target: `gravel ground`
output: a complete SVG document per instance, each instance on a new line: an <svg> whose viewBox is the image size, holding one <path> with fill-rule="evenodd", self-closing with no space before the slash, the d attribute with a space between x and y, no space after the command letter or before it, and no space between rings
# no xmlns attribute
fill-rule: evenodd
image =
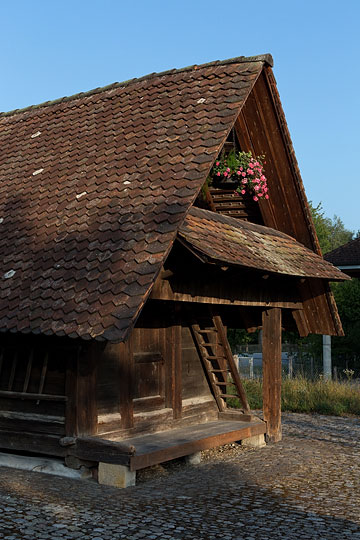
<svg viewBox="0 0 360 540"><path fill-rule="evenodd" d="M36 473L0 468L0 538L8 540L67 540L78 539L107 540L128 539L180 540L300 539L360 539L360 419L286 413L283 417L283 442L260 449L253 449L232 445L205 452L201 465L190 466L178 461L146 470L138 474L137 486L122 490L101 486L91 481L77 481Z"/></svg>

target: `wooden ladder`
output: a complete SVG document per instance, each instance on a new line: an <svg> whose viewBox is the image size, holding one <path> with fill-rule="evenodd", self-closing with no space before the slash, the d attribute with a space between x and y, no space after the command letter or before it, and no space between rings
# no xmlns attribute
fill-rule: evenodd
<svg viewBox="0 0 360 540"><path fill-rule="evenodd" d="M216 315L211 315L208 321L191 325L192 335L205 371L208 380L220 412L227 410L227 400L233 398L238 398L242 404L243 412L249 413L250 410L246 396L227 338L225 329L222 323L221 317ZM228 393L233 385L235 389L234 394Z"/></svg>

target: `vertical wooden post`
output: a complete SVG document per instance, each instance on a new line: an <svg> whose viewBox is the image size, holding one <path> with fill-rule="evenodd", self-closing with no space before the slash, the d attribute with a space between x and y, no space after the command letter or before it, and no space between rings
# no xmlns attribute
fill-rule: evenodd
<svg viewBox="0 0 360 540"><path fill-rule="evenodd" d="M174 324L163 329L162 353L165 361L165 406L173 408L173 418L180 418L182 414L182 330L181 325Z"/></svg>
<svg viewBox="0 0 360 540"><path fill-rule="evenodd" d="M133 409L134 379L134 367L133 344L133 336L131 335L127 341L118 345L119 362L120 376L120 393L119 406L121 417L121 424L122 428L130 428L134 426Z"/></svg>
<svg viewBox="0 0 360 540"><path fill-rule="evenodd" d="M174 368L174 382L173 405L173 418L180 418L182 415L182 336L181 325L175 325L173 328L173 344L172 361Z"/></svg>
<svg viewBox="0 0 360 540"><path fill-rule="evenodd" d="M88 345L82 345L77 349L77 353L68 360L66 375L66 395L67 399L65 417L65 427L67 436L78 436L95 434L97 431L97 413L96 390L96 374L98 359L100 353L99 344L95 342Z"/></svg>
<svg viewBox="0 0 360 540"><path fill-rule="evenodd" d="M281 362L281 308L272 308L263 311L262 319L263 327L262 363L263 367L263 405L264 419L267 423L267 440L270 442L276 442L280 441L282 437L281 426L281 371L282 367Z"/></svg>

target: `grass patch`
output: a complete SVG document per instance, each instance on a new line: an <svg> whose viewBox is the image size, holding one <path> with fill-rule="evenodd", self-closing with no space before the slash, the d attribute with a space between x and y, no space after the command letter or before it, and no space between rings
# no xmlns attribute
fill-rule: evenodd
<svg viewBox="0 0 360 540"><path fill-rule="evenodd" d="M345 382L325 381L321 379L314 381L309 380L302 377L298 377L293 379L283 379L282 384L282 410L287 411L309 413L315 413L340 416L351 414L360 416L360 386L350 382ZM262 409L262 379L242 379L251 409ZM238 401L234 399L230 406L235 407L239 407Z"/></svg>

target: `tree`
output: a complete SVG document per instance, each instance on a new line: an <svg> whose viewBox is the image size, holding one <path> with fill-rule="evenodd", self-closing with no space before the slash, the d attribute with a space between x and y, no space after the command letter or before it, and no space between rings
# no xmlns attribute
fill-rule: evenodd
<svg viewBox="0 0 360 540"><path fill-rule="evenodd" d="M338 283L333 283L331 287L333 291L345 334L345 337L334 337L332 340L332 353L334 361L338 367L345 368L359 368L360 352L360 280L355 278L350 281ZM341 219L335 215L333 219L325 217L321 202L316 206L310 205L312 216L322 252L326 253L348 242L354 238L359 236L359 230L356 234L352 231L346 229Z"/></svg>
<svg viewBox="0 0 360 540"><path fill-rule="evenodd" d="M332 288L346 337L340 338L333 338L333 353L342 361L343 367L359 368L360 352L360 280L356 278L351 279L353 280L340 283L333 283Z"/></svg>
<svg viewBox="0 0 360 540"><path fill-rule="evenodd" d="M312 202L309 202L312 216L322 252L324 254L329 252L353 239L355 235L354 231L351 231L345 228L344 224L338 216L334 215L333 219L325 217L321 201L317 206L313 206Z"/></svg>

